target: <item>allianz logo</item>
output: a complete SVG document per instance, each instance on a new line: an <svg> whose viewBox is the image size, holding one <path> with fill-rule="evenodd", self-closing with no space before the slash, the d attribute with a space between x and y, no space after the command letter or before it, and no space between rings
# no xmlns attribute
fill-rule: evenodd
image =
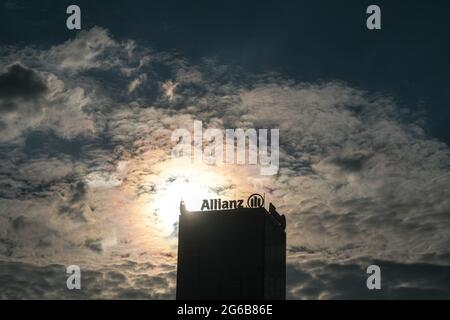
<svg viewBox="0 0 450 320"><path fill-rule="evenodd" d="M206 199L202 200L201 211L208 210L219 210L234 209L245 208L243 207L250 208L256 208L263 207L265 202L264 197L259 194L255 193L255 194L250 195L245 204L243 199L235 200L223 200L219 198L217 199Z"/></svg>

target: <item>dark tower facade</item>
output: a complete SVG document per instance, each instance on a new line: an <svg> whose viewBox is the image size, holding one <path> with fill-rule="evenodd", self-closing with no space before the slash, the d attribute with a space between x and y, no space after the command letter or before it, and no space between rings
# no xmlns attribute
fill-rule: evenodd
<svg viewBox="0 0 450 320"><path fill-rule="evenodd" d="M285 299L286 265L286 248L285 217L278 214L274 206L270 204L269 213L264 207L192 212L181 210L179 218L179 230L177 288L176 295L178 299L203 299L207 300L230 299Z"/></svg>

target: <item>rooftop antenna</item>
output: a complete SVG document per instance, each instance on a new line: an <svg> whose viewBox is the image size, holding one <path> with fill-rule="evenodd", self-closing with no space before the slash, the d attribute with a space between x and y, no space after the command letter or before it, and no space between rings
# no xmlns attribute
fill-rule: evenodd
<svg viewBox="0 0 450 320"><path fill-rule="evenodd" d="M186 206L185 205L185 201L184 203L183 198L181 198L180 205L180 214L183 214L187 212Z"/></svg>
<svg viewBox="0 0 450 320"><path fill-rule="evenodd" d="M263 201L265 207L266 201L265 191L263 194Z"/></svg>

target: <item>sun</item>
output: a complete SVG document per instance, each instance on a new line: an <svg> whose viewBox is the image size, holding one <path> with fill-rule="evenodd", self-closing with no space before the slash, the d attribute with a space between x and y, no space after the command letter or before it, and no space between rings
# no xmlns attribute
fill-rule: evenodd
<svg viewBox="0 0 450 320"><path fill-rule="evenodd" d="M229 178L221 174L220 171L211 166L201 164L183 163L179 161L173 161L165 165L158 175L158 180L154 197L150 198L147 206L146 211L156 216L160 222L162 227L167 230L173 230L175 224L178 220L180 200L184 201L187 209L193 211L198 211L201 207L202 200L220 196L225 198L230 196L227 192L226 186L230 185Z"/></svg>
<svg viewBox="0 0 450 320"><path fill-rule="evenodd" d="M192 211L199 210L201 202L204 199L210 198L215 196L215 193L210 191L205 181L203 182L195 182L184 175L176 177L161 188L154 203L155 212L165 225L171 226L178 220L179 210L179 204L182 199L185 203L187 209Z"/></svg>

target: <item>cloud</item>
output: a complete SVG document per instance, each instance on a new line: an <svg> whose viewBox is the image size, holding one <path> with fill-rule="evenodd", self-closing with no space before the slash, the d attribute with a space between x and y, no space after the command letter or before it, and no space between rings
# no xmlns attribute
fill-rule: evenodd
<svg viewBox="0 0 450 320"><path fill-rule="evenodd" d="M97 238L98 239L86 239L85 242L85 246L89 249L97 253L101 253L102 251L102 244L101 239Z"/></svg>
<svg viewBox="0 0 450 320"><path fill-rule="evenodd" d="M66 274L66 266L61 264L41 265L18 262L8 262L0 261L0 284L2 288L0 299L168 299L173 298L174 275L173 270L166 270L153 275L151 269L146 268L145 264L141 265L126 264L122 265L118 264L113 266L96 269L81 267L81 290L67 290L66 282L69 274ZM141 270L138 274L131 271Z"/></svg>
<svg viewBox="0 0 450 320"><path fill-rule="evenodd" d="M27 101L32 100L36 100L42 96L48 89L45 82L40 77L37 73L32 70L28 69L20 64L15 64L8 67L6 71L0 75L0 98L2 102L0 106L0 110L4 112L10 111L18 107L14 101L15 99Z"/></svg>
<svg viewBox="0 0 450 320"><path fill-rule="evenodd" d="M0 185L0 258L4 260L3 279L13 279L2 293L4 297L73 297L74 293L61 291L60 282L48 278L42 285L45 291L22 284L22 274L63 279L62 265L78 260L85 263L90 284L79 297L155 298L173 297L176 256L176 227L166 211L154 207L169 189L181 181L192 182L201 173L215 173L211 190L225 197L248 192L263 192L287 217L289 298L310 298L375 297L365 287L365 267L375 261L387 272L384 291L376 297L391 298L428 296L449 297L445 273L450 264L449 243L449 149L447 145L428 136L415 115L398 107L394 99L386 95L364 91L341 81L301 82L271 73L256 75L206 59L194 65L176 53L159 52L130 40L118 42L104 29L96 27L58 45L38 50L32 47L1 49L0 66L4 71L0 77L5 84L25 73L28 83L0 96L1 101L21 99L25 102L9 110L0 127ZM207 166L181 165L170 158L172 129L184 128L192 130L193 120L202 120L205 128L280 128L280 173L272 177L260 177L256 169L248 166ZM125 265L117 265L124 257L130 262Z"/></svg>
<svg viewBox="0 0 450 320"><path fill-rule="evenodd" d="M47 130L56 133L62 137L72 137L80 135L91 135L94 129L91 116L83 111L94 100L82 87L67 87L64 81L54 74L43 70L39 71L26 67L21 64L15 64L7 68L8 71L0 75L0 109L2 116L0 123L0 142L23 143L24 134L31 130Z"/></svg>
<svg viewBox="0 0 450 320"><path fill-rule="evenodd" d="M115 64L111 58L102 55L109 49L114 49L118 44L113 40L110 37L105 29L95 27L88 31L81 31L79 35L73 40L69 40L63 44L52 47L46 55L50 58L52 62L56 64L60 69L75 72L96 68L108 67Z"/></svg>
<svg viewBox="0 0 450 320"><path fill-rule="evenodd" d="M449 275L450 267L423 263L401 263L389 261L372 261L363 259L341 263L330 263L323 260L316 259L305 262L298 262L288 265L287 271L288 285L288 299L446 299L450 297ZM367 290L366 281L369 276L366 272L367 267L372 264L379 265L381 272L381 290Z"/></svg>
<svg viewBox="0 0 450 320"><path fill-rule="evenodd" d="M420 256L430 252L446 252L448 237L448 217L449 203L442 190L449 187L444 177L448 176L449 150L445 144L428 138L417 124L404 122L393 100L388 97L378 97L340 83L306 84L291 85L284 81L271 83L241 92L241 103L233 106L228 119L232 124L254 127L279 127L282 147L281 172L269 185L280 210L288 213L288 227L292 237L291 242L312 243L318 247L333 247L337 250L352 243L358 243L364 246L363 252L376 256L388 256L392 258L399 254ZM425 247L424 243L432 244L433 249ZM395 243L395 248L390 249L390 243Z"/></svg>
<svg viewBox="0 0 450 320"><path fill-rule="evenodd" d="M357 172L363 169L364 164L370 159L370 154L364 153L366 152L362 152L358 151L360 152L354 152L346 154L344 154L341 156L336 156L335 158L331 159L331 162L335 165L346 171L353 172Z"/></svg>
<svg viewBox="0 0 450 320"><path fill-rule="evenodd" d="M173 82L169 80L169 81L162 83L161 87L165 95L169 101L172 101L174 97L174 94L175 90L179 84L177 83L173 83Z"/></svg>
<svg viewBox="0 0 450 320"><path fill-rule="evenodd" d="M145 74L141 74L138 78L135 79L129 84L128 89L128 93L130 94L133 92L146 81L147 78Z"/></svg>

